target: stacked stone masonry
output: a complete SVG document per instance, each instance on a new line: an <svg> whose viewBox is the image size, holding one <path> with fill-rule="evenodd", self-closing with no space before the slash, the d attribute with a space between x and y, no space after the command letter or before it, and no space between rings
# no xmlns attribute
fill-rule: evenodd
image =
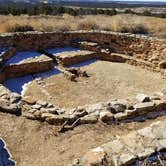
<svg viewBox="0 0 166 166"><path fill-rule="evenodd" d="M23 116L34 120L45 121L51 124L58 125L63 125L63 130L72 128L73 124L76 125L75 123L77 122L77 125L84 124L102 122L108 124L112 124L129 122L136 121L144 121L147 119L152 119L162 115L166 114L166 93L156 93L155 95L150 97L146 95L142 94L137 94L136 99L126 100L124 99L112 101L90 105L80 106L76 108L70 109L64 108L60 108L47 103L43 101L36 101L30 97L27 96L23 98L23 107L22 105L23 112Z"/></svg>
<svg viewBox="0 0 166 166"><path fill-rule="evenodd" d="M166 73L166 41L137 35L116 33L110 32L88 31L76 31L72 32L54 32L48 33L36 32L18 33L4 34L0 36L0 46L3 47L7 46L11 48L1 56L1 67L5 62L5 61L19 51L32 50L38 50L59 47L71 46L71 45L79 47L83 49L89 50L95 52L90 54L81 53L80 55L70 56L65 58L57 57L57 61L65 65L69 65L92 58L98 58L102 60L106 60L116 62L125 62L134 65L138 66L155 71L159 71L165 75ZM39 66L30 68L28 64L22 66L19 74L18 71L19 66L15 65L7 70L7 73L15 73L14 69L16 68L16 76L21 76L21 70L26 74L31 73L27 70L31 70L31 72L43 71L43 69L50 69L50 61L46 62L46 60L42 66L39 61L34 64L31 62L33 66ZM5 78L8 79L5 75L9 75L1 72L0 81L3 82ZM24 70L26 65L27 72ZM36 63L40 63L39 65L36 65Z"/></svg>

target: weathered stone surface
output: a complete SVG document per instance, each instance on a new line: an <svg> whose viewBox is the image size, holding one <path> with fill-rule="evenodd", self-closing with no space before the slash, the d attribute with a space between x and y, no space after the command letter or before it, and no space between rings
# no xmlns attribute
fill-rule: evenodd
<svg viewBox="0 0 166 166"><path fill-rule="evenodd" d="M26 102L28 104L32 104L32 105L36 103L36 99L32 98L34 97L28 96L26 96L22 98L22 101Z"/></svg>
<svg viewBox="0 0 166 166"><path fill-rule="evenodd" d="M152 111L155 109L155 104L152 102L145 102L143 103L139 103L134 105L134 106L136 113L141 114L145 112Z"/></svg>
<svg viewBox="0 0 166 166"><path fill-rule="evenodd" d="M55 106L53 104L49 103L47 104L47 108L53 108Z"/></svg>
<svg viewBox="0 0 166 166"><path fill-rule="evenodd" d="M48 108L46 109L49 113L58 115L58 111L59 109L55 107L51 108Z"/></svg>
<svg viewBox="0 0 166 166"><path fill-rule="evenodd" d="M125 153L121 154L118 162L120 163L118 164L123 166L124 165L128 165L132 164L135 160L136 156L131 153L132 152L126 151Z"/></svg>
<svg viewBox="0 0 166 166"><path fill-rule="evenodd" d="M76 51L70 51L56 54L56 56L58 63L62 64L66 66L67 65L69 65L77 63L93 58L95 54L94 52L85 50L80 50Z"/></svg>
<svg viewBox="0 0 166 166"><path fill-rule="evenodd" d="M88 166L97 165L101 165L103 166L107 164L106 155L106 154L102 148L100 147L93 149L88 152L83 156L83 160L85 161L85 165Z"/></svg>
<svg viewBox="0 0 166 166"><path fill-rule="evenodd" d="M159 145L161 145L160 149L157 150L161 150L166 148L166 139L161 139L157 142L159 142Z"/></svg>
<svg viewBox="0 0 166 166"><path fill-rule="evenodd" d="M17 104L12 104L8 105L0 105L0 111L13 114L20 114L20 110L21 111L19 107L18 108Z"/></svg>
<svg viewBox="0 0 166 166"><path fill-rule="evenodd" d="M102 111L106 109L107 107L108 106L104 103L99 103L95 104L86 106L86 110L88 113L88 114L98 111Z"/></svg>
<svg viewBox="0 0 166 166"><path fill-rule="evenodd" d="M107 122L112 122L114 119L114 117L112 113L108 111L103 111L99 113L101 114L100 115L99 119L104 122L109 123Z"/></svg>
<svg viewBox="0 0 166 166"><path fill-rule="evenodd" d="M98 119L98 115L93 114L91 115L87 115L83 117L81 117L79 123L82 124L95 123L97 123Z"/></svg>
<svg viewBox="0 0 166 166"><path fill-rule="evenodd" d="M101 146L107 154L112 154L110 153L115 154L120 154L121 150L122 152L125 147L124 145L120 140L116 139L117 140L114 140L111 142L106 143Z"/></svg>
<svg viewBox="0 0 166 166"><path fill-rule="evenodd" d="M13 103L17 103L21 98L21 96L19 94L15 93L11 93L10 96L10 102Z"/></svg>
<svg viewBox="0 0 166 166"><path fill-rule="evenodd" d="M150 102L150 97L148 95L142 94L137 94L136 99L140 102Z"/></svg>
<svg viewBox="0 0 166 166"><path fill-rule="evenodd" d="M32 114L36 117L36 118L41 119L41 111L37 110Z"/></svg>
<svg viewBox="0 0 166 166"><path fill-rule="evenodd" d="M152 128L150 127L146 127L146 128L138 130L138 134L141 136L148 138L154 139L155 137L155 136L152 132Z"/></svg>
<svg viewBox="0 0 166 166"><path fill-rule="evenodd" d="M43 106L42 105L36 104L31 107L34 109L39 109Z"/></svg>
<svg viewBox="0 0 166 166"><path fill-rule="evenodd" d="M36 120L38 119L31 113L27 112L22 114L24 115L23 116L27 118L27 119Z"/></svg>
<svg viewBox="0 0 166 166"><path fill-rule="evenodd" d="M48 103L45 101L43 101L39 100L35 103L44 107L46 107Z"/></svg>
<svg viewBox="0 0 166 166"><path fill-rule="evenodd" d="M49 117L55 116L53 114L49 113L42 113L41 116L42 119L51 118Z"/></svg>
<svg viewBox="0 0 166 166"><path fill-rule="evenodd" d="M128 115L127 112L121 112L114 115L115 120L120 121L126 119L127 119Z"/></svg>
<svg viewBox="0 0 166 166"><path fill-rule="evenodd" d="M51 114L50 116L46 117L45 118L46 121L51 124L60 124L64 123L65 120L68 120L66 119L61 115L55 115ZM43 115L42 116L43 118Z"/></svg>
<svg viewBox="0 0 166 166"><path fill-rule="evenodd" d="M80 111L82 110L80 110L76 112L75 111L74 115L79 118L84 116L88 114L89 113L85 110Z"/></svg>
<svg viewBox="0 0 166 166"><path fill-rule="evenodd" d="M126 109L126 105L125 105L122 103L116 102L112 104L111 107L111 112L115 114L117 113L124 112Z"/></svg>
<svg viewBox="0 0 166 166"><path fill-rule="evenodd" d="M0 84L0 97L2 97L4 95L9 94L9 90L7 88Z"/></svg>
<svg viewBox="0 0 166 166"><path fill-rule="evenodd" d="M31 109L29 110L28 111L28 112L33 114L34 113L39 110L35 109Z"/></svg>
<svg viewBox="0 0 166 166"><path fill-rule="evenodd" d="M109 142L102 145L95 149L102 149L103 152L100 158L99 157L100 160L97 160L97 156L93 158L92 151L93 149L86 153L89 155L84 155L87 157L83 157L80 159L87 159L84 161L93 161L94 158L94 160L96 165L100 165L100 164L101 158L102 160L105 153L105 157L106 161L106 165L117 166L126 166L132 164L137 159L141 160L146 158L153 154L157 150L164 150L166 147L166 131L164 135L162 131L165 131L166 125L166 121L165 120L161 121L155 122L148 127L143 128L135 131L133 131L126 135L120 136L114 140ZM82 164L85 165L87 164Z"/></svg>
<svg viewBox="0 0 166 166"><path fill-rule="evenodd" d="M127 61L127 57L123 56L122 54L114 53L109 53L108 51L104 50L102 51L103 55L102 53L100 57L102 60L112 61L110 62L118 62L123 63Z"/></svg>
<svg viewBox="0 0 166 166"><path fill-rule="evenodd" d="M142 150L141 152L137 154L139 159L144 159L144 158L149 156L155 152L155 148L145 148L143 152Z"/></svg>

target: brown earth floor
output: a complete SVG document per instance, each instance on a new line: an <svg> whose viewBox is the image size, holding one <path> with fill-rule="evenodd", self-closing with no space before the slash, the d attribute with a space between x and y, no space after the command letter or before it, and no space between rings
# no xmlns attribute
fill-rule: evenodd
<svg viewBox="0 0 166 166"><path fill-rule="evenodd" d="M12 115L0 113L0 135L6 142L8 148L13 156L13 159L17 161L17 166L67 166L73 159L81 157L84 154L90 149L98 146L109 141L122 134L126 134L130 131L144 127L155 121L165 119L166 117L161 117L155 120L148 120L145 122L136 123L132 123L117 125L108 126L103 124L85 125L80 126L76 127L73 131L69 131L62 134L58 134L57 131L58 127L53 126L43 123L36 121L29 120L22 117L17 117Z"/></svg>
<svg viewBox="0 0 166 166"><path fill-rule="evenodd" d="M92 125L82 125L77 127L72 131L60 134L57 131L59 127L36 121L29 120L22 117L17 117L12 115L0 113L0 136L5 140L10 151L13 156L13 159L17 161L17 166L65 166L74 159L81 156L90 149L96 147L113 139L119 135L126 134L130 131L144 127L155 121L165 119L166 116L153 120L147 120L146 122L122 124L118 125L105 125L100 123ZM134 95L138 92L142 92L151 93L155 91L159 91L166 88L165 80L158 74L147 71L130 65L99 61L88 66L83 67L91 76L90 78L81 80L75 83L67 80L61 75L49 77L45 81L46 87L43 91L35 81L30 85L29 90L31 90L25 94L33 96L39 99L46 99L63 107L69 107L108 100L112 98L121 98ZM48 97L51 93L52 98Z"/></svg>
<svg viewBox="0 0 166 166"><path fill-rule="evenodd" d="M44 80L45 84L44 88L38 85L36 81L33 81L24 95L35 97L33 98L39 99L46 100L52 103L61 107L75 107L81 105L89 104L104 101L106 101L117 98L126 98L135 97L136 93L141 93L152 94L157 91L161 91L166 89L166 80L162 78L162 77L159 73L155 73L142 69L139 67L132 66L127 64L119 63L114 63L103 61L97 61L87 66L82 67L83 70L86 70L90 77L85 79L80 80L77 82L72 82L68 80L61 74L53 76Z"/></svg>

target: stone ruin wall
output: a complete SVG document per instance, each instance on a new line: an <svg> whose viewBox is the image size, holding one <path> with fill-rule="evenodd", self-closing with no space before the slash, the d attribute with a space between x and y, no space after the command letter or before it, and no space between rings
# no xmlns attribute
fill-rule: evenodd
<svg viewBox="0 0 166 166"><path fill-rule="evenodd" d="M44 101L37 101L32 98L24 97L23 98L19 95L11 92L2 85L0 83L0 97L1 101L0 108L1 112L9 113L24 117L28 119L48 122L50 124L59 126L59 132L64 132L72 129L79 125L86 124L91 124L101 122L107 124L114 124L138 121L144 121L147 119L152 119L166 114L166 93L158 92L152 96L149 96L142 94L137 95L135 99L131 99L111 101L89 105L81 106L72 109L66 108L60 108ZM110 61L120 62L124 62L128 61L136 64L140 66L145 65L151 68L151 64L148 59L151 58L155 55L160 61L166 61L166 42L133 35L128 35L112 33L86 32L50 33L40 33L34 32L32 33L25 33L11 34L0 36L0 46L12 46L13 48L3 56L4 61L11 57L13 53L19 51L44 49L45 48L70 46L76 42L81 41L86 41L97 42L100 46L111 48L112 51L116 53L111 55L106 53L98 52L94 55L98 58ZM144 141L147 146L137 146L138 139L137 138L137 134L128 135L119 139L104 144L97 148L97 154L93 149L81 158L75 161L71 165L77 165L78 162L83 162L83 166L92 163L100 165L107 156L114 156L105 162L111 163L115 156L117 160L113 165L117 165L116 162L120 165L127 165L135 160L135 153L139 153L138 157L141 158L151 155L155 150L159 151L165 149L165 136L157 136L153 133L155 139L156 145L152 145L148 143L150 133L154 126L151 126L137 132L142 134L148 137L148 139ZM26 74L34 71L39 72L50 68L53 62L48 60L43 62L33 62L15 65L7 67L0 75L0 82L2 82L9 78ZM124 138L132 140L136 140L136 149L130 148L128 152L128 146L122 142ZM81 57L67 58L62 60L62 62L70 63L79 61ZM120 156L116 155L113 150L117 150L121 144L124 148L119 152ZM159 123L157 124L163 131L166 123ZM113 145L118 148L111 149L109 144ZM89 59L86 55L82 60ZM109 147L112 151L106 151ZM152 138L150 134L150 142Z"/></svg>
<svg viewBox="0 0 166 166"><path fill-rule="evenodd" d="M53 62L50 58L50 60L37 61L33 62L26 62L19 64L14 64L10 66L8 66L2 69L2 72L0 74L0 83L2 83L6 80L11 79L17 77L19 77L31 74L42 72L52 69L53 63Z"/></svg>
<svg viewBox="0 0 166 166"><path fill-rule="evenodd" d="M3 59L5 60L11 57L14 53L18 51L35 50L51 48L60 47L70 46L74 45L80 41L84 41L95 42L99 44L102 48L109 48L113 52L127 55L128 57L123 60L135 65L143 66L147 66L153 68L152 64L146 64L143 62L138 62L130 58L134 57L145 61L149 61L149 59L154 60L153 66L158 66L159 61L166 61L166 41L162 40L154 39L143 36L129 34L125 34L109 32L85 31L75 31L73 32L52 32L48 33L36 32L18 33L4 34L0 36L0 46L9 46L13 47L5 54L4 53ZM17 66L17 65L12 66L3 71L8 74L0 73L0 82L3 82L5 79L12 78L15 76L22 76L22 73L29 74L35 69L34 71L37 72L43 71L43 69L50 69L50 61L42 63L37 62L29 64L29 63ZM107 54L105 55L103 54L101 59L101 53L97 53L96 56L100 56L101 60L104 56L106 60L109 60L109 55ZM88 58L86 57L85 61Z"/></svg>
<svg viewBox="0 0 166 166"><path fill-rule="evenodd" d="M9 79L17 77L25 76L26 75L35 73L42 72L49 70L52 68L52 62L50 61L44 61L40 62L33 62L25 63L17 65L18 64L6 67L4 71L6 77L5 78L5 79Z"/></svg>
<svg viewBox="0 0 166 166"><path fill-rule="evenodd" d="M166 49L166 41L164 40L160 40L143 36L136 35L130 34L126 34L107 32L77 31L75 32L56 32L44 33L38 32L16 33L0 36L0 45L3 46L15 46L18 50L22 50L35 49L35 50L40 49L55 47L58 47L71 46L72 43L79 41L90 41L99 43L101 45L105 45L111 48L113 52L115 52L130 55L138 55L136 56L143 54L143 59L147 60L148 56L152 54L158 55L159 54L164 59L165 57Z"/></svg>

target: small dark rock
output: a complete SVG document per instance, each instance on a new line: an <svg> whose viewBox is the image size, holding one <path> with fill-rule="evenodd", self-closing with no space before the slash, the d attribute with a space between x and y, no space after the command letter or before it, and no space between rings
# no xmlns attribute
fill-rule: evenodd
<svg viewBox="0 0 166 166"><path fill-rule="evenodd" d="M118 113L123 112L126 110L126 105L120 103L116 103L118 104L115 104L110 107L112 109L110 111L114 114Z"/></svg>

